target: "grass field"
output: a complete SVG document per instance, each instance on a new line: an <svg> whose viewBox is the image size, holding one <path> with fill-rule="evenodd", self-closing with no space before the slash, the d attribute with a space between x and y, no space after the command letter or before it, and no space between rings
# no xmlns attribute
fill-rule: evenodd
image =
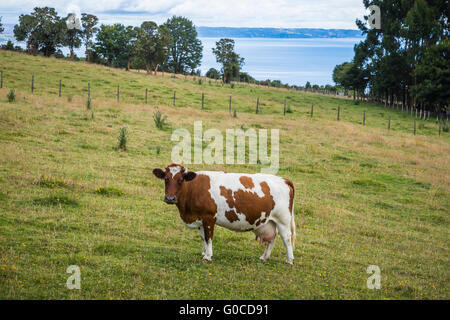
<svg viewBox="0 0 450 320"><path fill-rule="evenodd" d="M350 100L307 93L239 85L232 87L202 80L154 76L91 65L0 51L0 68L3 72L3 88L0 93L0 299L344 299L449 299L449 236L450 177L449 170L450 138L446 131L439 136L435 121L417 121L417 135L413 136L413 117L404 113L367 103L356 105ZM227 128L280 128L280 175L293 181L296 189L295 210L297 233L294 266L285 265L285 248L278 237L270 262L262 263L257 259L265 249L255 241L253 233L235 233L219 227L215 231L213 264L201 261L201 241L198 233L183 226L176 207L163 204L163 183L152 175L151 169L169 164L173 143L170 138L173 129L186 127L192 134L193 122L202 119L204 129L217 128L224 133ZM259 165L188 165L190 170L221 170L252 173L259 172ZM381 290L369 290L366 285L368 265L378 265L381 270ZM66 267L77 264L81 270L81 290L68 290ZM163 130L156 128L151 116L158 109L167 116L170 126ZM126 127L129 133L126 152L116 150L120 127ZM92 110L86 110L87 82L91 85ZM234 119L228 112L229 95L238 117ZM294 111L283 116L284 98ZM17 101L9 103L6 97L12 87ZM257 96L260 100L261 114L254 113ZM149 89L149 105L144 104L145 87ZM205 95L205 110L200 110L202 91ZM361 125L362 111L366 109L366 126ZM34 95L30 91L32 73L35 77ZM338 104L341 109L341 121L335 121ZM120 85L120 103L116 101L116 85ZM58 83L62 79L62 97L58 97ZM177 97L176 107L172 106L173 90ZM387 118L391 116L391 130L387 131ZM314 117L310 118L310 107L314 102Z"/></svg>

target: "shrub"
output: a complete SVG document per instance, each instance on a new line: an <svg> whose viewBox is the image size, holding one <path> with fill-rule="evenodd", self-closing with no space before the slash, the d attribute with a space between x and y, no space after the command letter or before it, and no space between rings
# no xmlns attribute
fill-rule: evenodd
<svg viewBox="0 0 450 320"><path fill-rule="evenodd" d="M14 89L11 89L7 95L8 102L14 102L16 98L16 97Z"/></svg>
<svg viewBox="0 0 450 320"><path fill-rule="evenodd" d="M121 150L126 151L127 149L126 145L127 143L127 131L125 127L121 127L123 128L120 128L120 131L118 139L118 149Z"/></svg>
<svg viewBox="0 0 450 320"><path fill-rule="evenodd" d="M233 113L233 117L236 118L237 116L236 109L234 109Z"/></svg>
<svg viewBox="0 0 450 320"><path fill-rule="evenodd" d="M67 97L68 102L72 102L73 96L72 94L69 94Z"/></svg>
<svg viewBox="0 0 450 320"><path fill-rule="evenodd" d="M34 184L41 186L42 187L52 188L59 187L69 187L68 183L61 179L49 176L43 175L42 175L38 181Z"/></svg>
<svg viewBox="0 0 450 320"><path fill-rule="evenodd" d="M157 155L159 155L161 150L160 146L158 146L157 145L156 150Z"/></svg>
<svg viewBox="0 0 450 320"><path fill-rule="evenodd" d="M232 82L230 86L232 90L233 89L234 89L235 84L233 83Z"/></svg>
<svg viewBox="0 0 450 320"><path fill-rule="evenodd" d="M162 130L166 124L167 116L163 116L161 112L158 109L153 115L153 117L155 124L157 128Z"/></svg>
<svg viewBox="0 0 450 320"><path fill-rule="evenodd" d="M291 109L290 105L287 105L286 113L293 113L292 109Z"/></svg>
<svg viewBox="0 0 450 320"><path fill-rule="evenodd" d="M199 79L198 82L199 85L202 85L202 79Z"/></svg>

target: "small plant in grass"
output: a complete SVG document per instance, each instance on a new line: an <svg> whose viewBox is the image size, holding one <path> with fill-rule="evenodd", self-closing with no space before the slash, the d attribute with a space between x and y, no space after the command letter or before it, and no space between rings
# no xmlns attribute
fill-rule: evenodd
<svg viewBox="0 0 450 320"><path fill-rule="evenodd" d="M449 132L449 129L448 122L444 121L446 122L443 121L443 125L442 130L444 132Z"/></svg>
<svg viewBox="0 0 450 320"><path fill-rule="evenodd" d="M234 109L233 113L233 117L236 118L237 116L236 109Z"/></svg>
<svg viewBox="0 0 450 320"><path fill-rule="evenodd" d="M198 82L199 85L202 85L202 79L199 79Z"/></svg>
<svg viewBox="0 0 450 320"><path fill-rule="evenodd" d="M10 103L15 101L16 97L14 89L11 89L7 95L8 102L10 102Z"/></svg>
<svg viewBox="0 0 450 320"><path fill-rule="evenodd" d="M286 113L293 113L292 109L291 109L290 105L287 105Z"/></svg>
<svg viewBox="0 0 450 320"><path fill-rule="evenodd" d="M42 187L52 188L61 187L69 187L68 183L59 178L49 176L45 175L42 175L38 181L34 184L41 186Z"/></svg>
<svg viewBox="0 0 450 320"><path fill-rule="evenodd" d="M69 197L65 195L51 195L51 196L40 198L36 198L33 200L33 204L37 205L46 206L63 206L78 207L80 203L76 200Z"/></svg>
<svg viewBox="0 0 450 320"><path fill-rule="evenodd" d="M235 84L233 83L232 82L230 86L232 90L233 89L234 89Z"/></svg>
<svg viewBox="0 0 450 320"><path fill-rule="evenodd" d="M95 191L95 193L102 195L109 196L121 196L125 193L123 191L117 188L113 187L109 187L99 186Z"/></svg>
<svg viewBox="0 0 450 320"><path fill-rule="evenodd" d="M157 145L156 150L157 155L159 155L161 150L160 146L158 146Z"/></svg>
<svg viewBox="0 0 450 320"><path fill-rule="evenodd" d="M163 115L162 114L158 109L153 115L153 117L155 124L157 128L162 130L166 124L167 122L167 116Z"/></svg>
<svg viewBox="0 0 450 320"><path fill-rule="evenodd" d="M354 105L359 105L360 103L360 101L358 100L354 100Z"/></svg>
<svg viewBox="0 0 450 320"><path fill-rule="evenodd" d="M120 131L118 139L118 147L116 147L120 150L126 151L127 149L127 145L126 147L128 137L127 136L127 131L125 127L121 127L123 128L120 128Z"/></svg>
<svg viewBox="0 0 450 320"><path fill-rule="evenodd" d="M67 97L68 102L72 102L73 96L72 94L69 94Z"/></svg>
<svg viewBox="0 0 450 320"><path fill-rule="evenodd" d="M91 105L91 99L88 99L86 105L87 110L90 110L92 106Z"/></svg>

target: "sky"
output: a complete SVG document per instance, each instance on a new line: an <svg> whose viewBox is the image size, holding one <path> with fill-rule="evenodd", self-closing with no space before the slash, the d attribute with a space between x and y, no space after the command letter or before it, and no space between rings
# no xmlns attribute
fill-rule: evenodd
<svg viewBox="0 0 450 320"><path fill-rule="evenodd" d="M55 8L59 15L63 16L73 12L79 15L85 12L97 15L102 23L109 24L118 22L123 24L136 26L146 20L152 20L159 24L164 22L173 15L180 15L189 18L197 26L226 27L264 27L287 28L314 28L337 29L357 29L355 22L356 18L362 19L366 11L361 0L221 0L84 0L1 0L0 5L0 15L3 23L12 24L17 23L19 14L28 14L36 7L48 6Z"/></svg>

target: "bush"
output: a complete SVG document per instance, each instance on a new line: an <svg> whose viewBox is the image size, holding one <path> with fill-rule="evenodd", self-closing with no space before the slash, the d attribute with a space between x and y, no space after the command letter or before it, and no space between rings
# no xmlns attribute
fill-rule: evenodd
<svg viewBox="0 0 450 320"><path fill-rule="evenodd" d="M232 90L233 89L234 89L235 84L233 83L232 82L230 86Z"/></svg>
<svg viewBox="0 0 450 320"><path fill-rule="evenodd" d="M121 150L126 151L127 149L126 145L127 143L127 131L125 127L121 127L123 128L120 128L120 133L118 139L119 143L118 144L118 149Z"/></svg>
<svg viewBox="0 0 450 320"><path fill-rule="evenodd" d="M124 192L117 188L113 187L107 187L99 186L95 191L95 193L102 195L109 196L121 196L125 193Z"/></svg>
<svg viewBox="0 0 450 320"><path fill-rule="evenodd" d="M161 112L158 109L153 115L153 117L155 124L157 128L162 130L166 124L167 116L163 116Z"/></svg>
<svg viewBox="0 0 450 320"><path fill-rule="evenodd" d="M69 94L67 97L68 102L72 102L73 96L72 94Z"/></svg>
<svg viewBox="0 0 450 320"><path fill-rule="evenodd" d="M236 109L234 109L233 116L235 119L237 116Z"/></svg>
<svg viewBox="0 0 450 320"><path fill-rule="evenodd" d="M287 108L286 113L293 113L292 109L291 109L290 105L287 105Z"/></svg>
<svg viewBox="0 0 450 320"><path fill-rule="evenodd" d="M7 95L8 102L14 102L16 98L14 89L11 89L9 93Z"/></svg>
<svg viewBox="0 0 450 320"><path fill-rule="evenodd" d="M202 85L202 79L199 79L198 82L199 85Z"/></svg>

